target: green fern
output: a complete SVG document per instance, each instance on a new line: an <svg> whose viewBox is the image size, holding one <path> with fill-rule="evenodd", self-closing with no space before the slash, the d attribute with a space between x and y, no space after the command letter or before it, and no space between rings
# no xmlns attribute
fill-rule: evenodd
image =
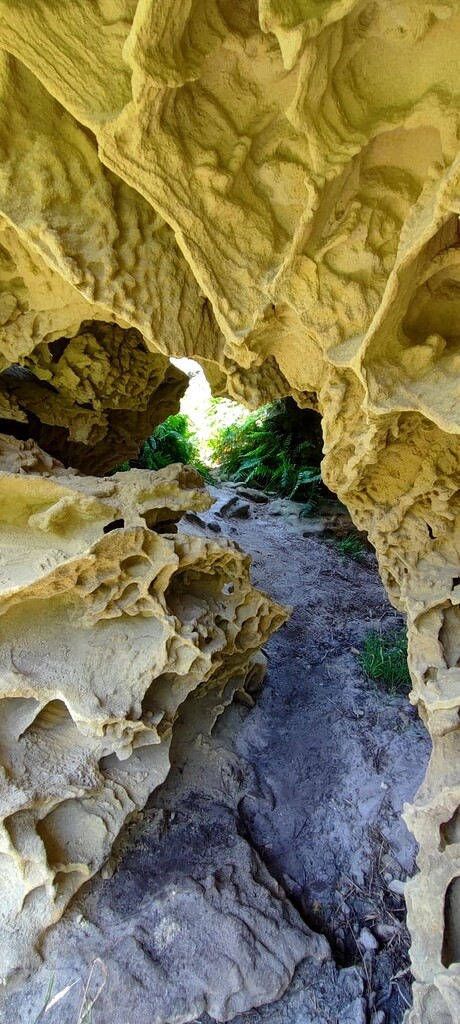
<svg viewBox="0 0 460 1024"><path fill-rule="evenodd" d="M312 488L310 496L306 502L304 502L299 514L299 518L305 518L311 515L316 510L320 497L320 483L312 484Z"/></svg>
<svg viewBox="0 0 460 1024"><path fill-rule="evenodd" d="M298 472L296 483L290 495L293 499L300 488L308 485L311 487L320 483L321 481L321 474L318 468L309 466L303 469Z"/></svg>
<svg viewBox="0 0 460 1024"><path fill-rule="evenodd" d="M209 467L204 464L200 457L198 446L187 416L179 413L171 416L156 428L142 445L136 458L117 466L112 472L126 471L132 468L138 468L152 470L158 470L176 462L192 466L209 482L213 482L213 477Z"/></svg>
<svg viewBox="0 0 460 1024"><path fill-rule="evenodd" d="M302 513L306 515L318 499L321 476L319 466L322 454L322 440L318 415L310 410L300 410L290 398L266 406L248 415L244 421L225 427L219 431L210 443L214 460L220 467L221 474L224 478L260 487L271 493L303 502L304 506Z"/></svg>

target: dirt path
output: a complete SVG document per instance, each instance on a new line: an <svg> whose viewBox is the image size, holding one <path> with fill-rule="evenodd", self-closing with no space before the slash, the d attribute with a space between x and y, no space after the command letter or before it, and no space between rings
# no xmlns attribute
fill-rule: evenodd
<svg viewBox="0 0 460 1024"><path fill-rule="evenodd" d="M92 1010L92 1024L143 1024L235 1018L237 1024L401 1024L411 997L401 883L414 869L414 843L400 817L404 802L411 799L422 779L429 753L428 736L406 698L390 696L362 675L354 654L370 625L383 628L401 621L388 603L370 553L362 564L342 558L319 534L324 524L285 517L290 506L239 500L229 507L234 490L216 491L217 505L199 521L191 515L186 529L231 537L253 556L253 581L279 601L295 606L290 622L267 645L270 672L252 710L235 703L227 708L210 731L206 729L206 702L188 699L182 725L175 733L170 777L124 834L113 876L91 881L45 943L43 968L6 1002L5 1023L36 1022L51 977L56 991L73 982L78 984L45 1016L46 1024L77 1024L81 987L97 957L102 957L109 979ZM330 945L311 936L305 925L327 937ZM90 984L97 986L97 966Z"/></svg>
<svg viewBox="0 0 460 1024"><path fill-rule="evenodd" d="M387 628L404 622L388 603L373 554L365 556L364 565L340 556L331 544L302 534L308 523L270 515L270 507L251 504L249 519L231 520L238 543L252 554L254 583L295 608L289 623L268 643L269 677L255 708L236 730L236 748L255 770L256 788L243 799L239 809L250 840L309 924L327 935L339 965L360 964L367 998L375 993L374 1004L384 1009L388 1024L399 1024L410 999L409 972L391 982L394 975L407 968L408 935L404 925L404 901L387 887L414 873L415 845L400 816L404 802L411 800L424 775L430 747L426 732L406 697L391 696L361 673L354 655L369 628ZM357 942L363 927L375 932L377 949L366 949ZM235 710L230 708L219 729L234 729Z"/></svg>

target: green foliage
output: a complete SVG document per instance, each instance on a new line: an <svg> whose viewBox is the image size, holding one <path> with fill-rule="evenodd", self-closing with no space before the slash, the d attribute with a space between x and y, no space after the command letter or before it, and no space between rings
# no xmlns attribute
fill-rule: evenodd
<svg viewBox="0 0 460 1024"><path fill-rule="evenodd" d="M357 533L352 531L345 537L339 540L335 541L335 547L338 552L346 558L350 558L358 562L362 561L365 552L365 548Z"/></svg>
<svg viewBox="0 0 460 1024"><path fill-rule="evenodd" d="M45 1001L38 1015L34 1020L33 1024L38 1024L42 1021L43 1016L46 1012L51 1000L53 991L55 976L52 974L49 982L47 992L45 997Z"/></svg>
<svg viewBox="0 0 460 1024"><path fill-rule="evenodd" d="M357 659L360 665L369 678L379 681L391 694L408 693L411 687L411 682L407 662L407 637L405 628L394 628L382 633L371 629L365 636L362 650Z"/></svg>
<svg viewBox="0 0 460 1024"><path fill-rule="evenodd" d="M156 428L142 445L136 458L120 464L113 472L125 471L134 468L139 468L151 470L158 470L177 462L191 466L201 473L208 482L213 480L210 470L201 460L197 443L187 415L179 413L171 416Z"/></svg>
<svg viewBox="0 0 460 1024"><path fill-rule="evenodd" d="M314 512L321 496L321 491L324 487L320 481L313 483L312 486L309 498L304 502L299 512L299 518L306 518Z"/></svg>
<svg viewBox="0 0 460 1024"><path fill-rule="evenodd" d="M265 406L249 415L242 421L225 426L218 431L210 443L214 461L219 464L221 475L225 478L261 488L277 495L305 502L307 513L321 482L319 465L322 455L320 430L315 414L297 409L295 403L284 400ZM310 431L307 437L302 431Z"/></svg>
<svg viewBox="0 0 460 1024"><path fill-rule="evenodd" d="M139 468L154 470L161 469L174 462L189 464L196 454L196 447L193 442L187 417L179 413L171 416L157 427L142 445L137 458Z"/></svg>

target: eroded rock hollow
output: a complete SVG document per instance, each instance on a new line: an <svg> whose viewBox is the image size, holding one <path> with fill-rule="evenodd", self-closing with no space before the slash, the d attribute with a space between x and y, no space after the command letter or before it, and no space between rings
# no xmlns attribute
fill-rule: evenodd
<svg viewBox="0 0 460 1024"><path fill-rule="evenodd" d="M168 753L177 710L191 691L215 689L216 705L228 702L235 691L263 678L265 663L258 647L286 617L285 611L250 586L248 558L229 542L214 543L171 531L185 509L203 510L211 504L198 474L176 465L152 474L141 470L104 479L81 476L57 463L32 443L17 442L4 436L0 437L0 469L2 548L0 683L1 713L0 744L2 771L1 796L2 899L0 924L3 970L10 973L25 963L43 932L59 918L74 893L106 861L122 824L166 777L169 767Z"/></svg>
<svg viewBox="0 0 460 1024"><path fill-rule="evenodd" d="M460 729L459 412L460 15L457 0L195 0L1 1L0 6L1 86L0 393L2 429L19 441L3 441L2 555L7 565L2 600L2 748L5 767L2 854L11 871L22 872L24 930L55 919L82 878L99 867L122 820L166 771L168 731L180 693L213 676L217 657L220 686L236 668L245 675L256 647L283 613L251 590L241 555L146 531L145 516L167 519L205 499L196 482L171 474L161 500L155 479L102 482L63 471L62 463L97 475L126 455L173 406L184 384L167 357L189 355L200 361L214 389L254 406L285 394L322 412L325 443L324 477L374 543L390 598L408 616L413 695L434 742L426 781L406 817L420 844L419 873L407 888L415 986L411 1024L460 1020ZM70 769L55 782L39 773L33 758L50 743L73 751L87 773L88 784L77 796ZM235 597L218 597L197 580L210 564L223 584L231 578L251 624L238 642L233 631ZM95 671L90 664L102 633L115 648L120 629L136 656L119 661L117 681L104 682L104 654ZM64 840L72 813L86 821L95 792L108 809L88 831L88 846L70 851ZM191 640L187 600L203 608L202 626ZM192 581L184 608L171 582L178 573ZM151 630L163 653L153 667L145 633ZM62 668L64 646L76 674L84 661L78 687ZM138 758L147 762L142 785L127 767ZM163 680L151 705L148 696L152 678ZM24 441L31 436L60 463ZM122 519L126 526L104 534L104 526Z"/></svg>

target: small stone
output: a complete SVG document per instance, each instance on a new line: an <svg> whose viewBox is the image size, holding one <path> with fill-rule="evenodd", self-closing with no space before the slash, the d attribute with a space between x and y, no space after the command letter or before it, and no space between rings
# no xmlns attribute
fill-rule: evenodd
<svg viewBox="0 0 460 1024"><path fill-rule="evenodd" d="M392 878L388 883L388 889L395 894L401 897L404 897L405 889L404 884L401 880Z"/></svg>
<svg viewBox="0 0 460 1024"><path fill-rule="evenodd" d="M244 519L248 518L250 513L250 507L248 503L238 503L232 507L228 510L227 515L229 518L233 518Z"/></svg>
<svg viewBox="0 0 460 1024"><path fill-rule="evenodd" d="M338 974L337 981L337 985L340 991L340 997L342 1002L350 1002L354 999L358 999L358 995L363 995L364 989L364 984L363 979L356 966L352 967L344 967Z"/></svg>
<svg viewBox="0 0 460 1024"><path fill-rule="evenodd" d="M349 1003L363 995L364 986L362 977L357 971L355 966L344 968L339 971L337 979L337 984L339 991L341 1002Z"/></svg>
<svg viewBox="0 0 460 1024"><path fill-rule="evenodd" d="M210 530L216 533L218 533L222 532L222 528L221 528L220 524L213 520L208 523L208 526Z"/></svg>
<svg viewBox="0 0 460 1024"><path fill-rule="evenodd" d="M189 511L185 513L184 519L188 522L201 527L201 528L205 528L207 524L198 514L192 511Z"/></svg>
<svg viewBox="0 0 460 1024"><path fill-rule="evenodd" d="M216 510L216 515L220 516L224 516L229 514L230 510L237 504L239 500L237 496L233 495L222 504L218 510Z"/></svg>
<svg viewBox="0 0 460 1024"><path fill-rule="evenodd" d="M386 1024L386 1015L382 1010L378 1010L372 1015L371 1020L371 1024Z"/></svg>
<svg viewBox="0 0 460 1024"><path fill-rule="evenodd" d="M400 929L396 926L382 923L378 923L373 926L373 932L379 941L383 943L387 943L397 935Z"/></svg>
<svg viewBox="0 0 460 1024"><path fill-rule="evenodd" d="M375 952L378 948L378 942L377 940L370 930L366 928L362 928L360 932L357 940L360 947L364 950L368 952Z"/></svg>
<svg viewBox="0 0 460 1024"><path fill-rule="evenodd" d="M269 500L268 496L264 493L254 488L248 487L238 487L237 492L241 497L248 499L256 503L266 504Z"/></svg>
<svg viewBox="0 0 460 1024"><path fill-rule="evenodd" d="M267 512L271 515L281 515L288 518L292 516L297 519L299 518L299 514L302 507L300 503L295 502L288 499L276 499L271 501Z"/></svg>

